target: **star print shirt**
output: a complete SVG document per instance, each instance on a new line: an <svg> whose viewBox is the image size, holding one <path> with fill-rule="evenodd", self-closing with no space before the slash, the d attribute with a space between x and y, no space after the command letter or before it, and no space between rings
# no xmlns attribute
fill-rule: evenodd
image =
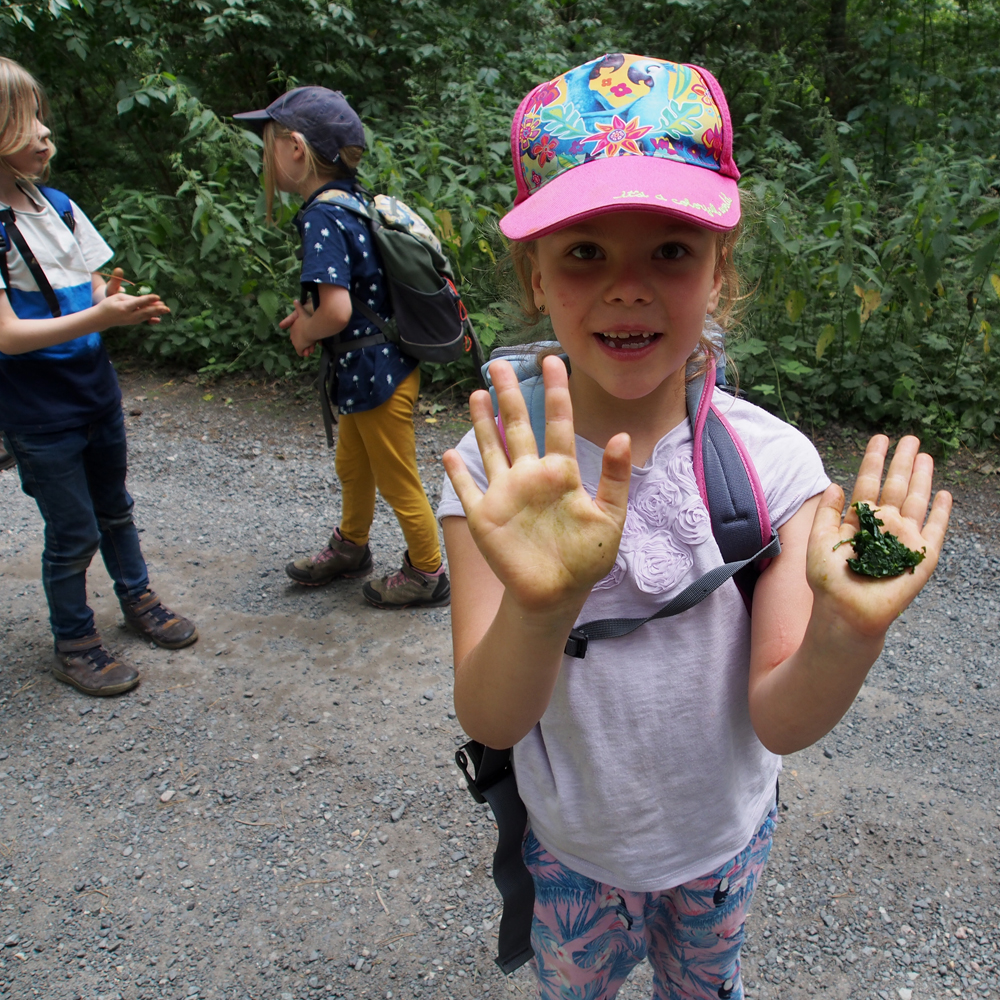
<svg viewBox="0 0 1000 1000"><path fill-rule="evenodd" d="M306 203L297 220L303 246L301 282L338 285L348 289L355 299L363 301L381 317L388 319L392 314L383 267L366 222L350 211L329 202ZM334 364L335 377L331 395L342 414L370 411L390 398L398 386L417 367L417 361L404 354L392 343L384 343L341 354ZM355 310L348 325L341 333L342 340L360 339L378 333L378 329ZM336 182L329 185L351 190L351 182Z"/></svg>

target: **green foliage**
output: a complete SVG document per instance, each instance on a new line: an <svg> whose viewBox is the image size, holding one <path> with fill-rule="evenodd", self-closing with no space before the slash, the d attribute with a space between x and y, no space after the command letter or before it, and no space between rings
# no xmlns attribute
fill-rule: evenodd
<svg viewBox="0 0 1000 1000"><path fill-rule="evenodd" d="M293 227L267 227L264 222L257 176L260 170L259 138L221 122L169 74L145 79L140 95L172 105L174 115L187 123L187 129L169 161L172 174L182 181L174 194L156 194L114 185L95 220L116 249L116 259L131 276L156 290L172 308L173 318L138 335L130 328L117 339L135 341L138 351L175 359L213 373L238 367L262 368L270 374L283 374L301 365L276 324L290 305L298 274ZM280 221L288 222L291 211L282 206Z"/></svg>
<svg viewBox="0 0 1000 1000"><path fill-rule="evenodd" d="M857 419L870 425L912 428L943 451L956 447L961 440L979 440L994 434L1000 414L1000 370L988 337L997 318L997 301L983 293L998 255L997 210L989 159L962 154L947 138L914 144L898 165L897 182L888 187L841 154L842 137L821 117L827 151L813 164L785 143L766 143L760 158L767 174L747 184L766 220L744 248L744 259L758 286L747 322L748 336L733 343L732 352L751 397L773 406L794 423Z"/></svg>
<svg viewBox="0 0 1000 1000"><path fill-rule="evenodd" d="M857 574L877 578L897 577L908 570L912 574L915 568L926 556L926 546L918 552L903 545L895 535L880 530L885 523L875 516L877 512L864 502L852 503L859 520L859 530L851 538L837 543L834 550L845 544L851 544L856 556L847 560L849 568Z"/></svg>
<svg viewBox="0 0 1000 1000"><path fill-rule="evenodd" d="M154 287L174 309L168 322L117 336L117 345L211 371L244 366L280 374L316 364L298 359L276 325L298 290L292 204L283 206L278 228L264 226L258 142L228 119L236 111L262 106L300 81L343 90L371 129L362 180L409 202L434 227L454 260L460 288L485 345L513 335L516 322L495 267L505 251L495 225L515 193L508 141L510 115L533 84L601 51L643 51L711 67L729 94L744 196L758 208L738 260L752 292L741 334L729 342L743 385L754 399L799 424L836 420L916 431L943 451L996 436L1000 414L1000 374L991 337L1000 322L1000 175L995 146L1000 127L1000 0L868 0L812 5L796 0L620 0L613 10L595 0L344 0L28 0L0 4L0 49L28 65L49 89L59 153L53 180L93 213L130 276ZM473 384L468 361L450 366L426 366L433 385Z"/></svg>

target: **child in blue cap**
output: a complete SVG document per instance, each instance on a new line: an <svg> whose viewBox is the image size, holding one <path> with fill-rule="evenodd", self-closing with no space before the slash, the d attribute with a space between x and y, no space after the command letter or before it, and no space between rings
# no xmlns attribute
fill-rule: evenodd
<svg viewBox="0 0 1000 1000"><path fill-rule="evenodd" d="M417 469L413 412L419 390L418 363L385 338L356 305L360 301L386 321L392 314L383 267L367 221L321 195L338 190L364 198L355 177L365 146L364 126L341 93L317 86L293 89L262 110L233 116L262 131L265 143L264 172L269 217L275 191L299 194L305 200L296 220L302 239L302 296L315 295L315 309L296 301L293 312L281 322L299 356L310 355L318 342L332 363L331 398L340 410L335 466L342 486L341 522L317 554L288 562L285 572L300 585L313 586L370 575L373 565L369 542L377 490L396 512L407 546L399 571L363 585L364 598L377 608L436 607L450 603L450 586L441 558L437 524Z"/></svg>

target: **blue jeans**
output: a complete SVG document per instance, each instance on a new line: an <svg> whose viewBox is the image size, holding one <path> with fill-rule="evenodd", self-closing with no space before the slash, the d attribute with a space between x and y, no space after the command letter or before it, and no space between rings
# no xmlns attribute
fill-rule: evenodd
<svg viewBox="0 0 1000 1000"><path fill-rule="evenodd" d="M98 546L120 601L139 597L148 587L148 576L132 514L134 502L125 487L128 455L122 410L116 408L107 416L87 425L51 433L6 433L11 452L17 460L23 491L35 500L45 523L42 579L49 606L52 631L57 641L80 638L95 632L94 616L86 597L86 572Z"/></svg>

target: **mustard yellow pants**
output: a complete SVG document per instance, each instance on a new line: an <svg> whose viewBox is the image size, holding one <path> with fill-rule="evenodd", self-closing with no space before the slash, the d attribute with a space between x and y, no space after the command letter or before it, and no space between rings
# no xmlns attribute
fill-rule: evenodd
<svg viewBox="0 0 1000 1000"><path fill-rule="evenodd" d="M390 398L372 410L339 416L335 468L342 485L342 513L340 532L346 540L359 545L367 544L375 509L376 489L393 509L401 526L413 566L426 572L435 572L441 565L438 526L417 470L413 413L419 390L420 374L418 367L402 382Z"/></svg>

